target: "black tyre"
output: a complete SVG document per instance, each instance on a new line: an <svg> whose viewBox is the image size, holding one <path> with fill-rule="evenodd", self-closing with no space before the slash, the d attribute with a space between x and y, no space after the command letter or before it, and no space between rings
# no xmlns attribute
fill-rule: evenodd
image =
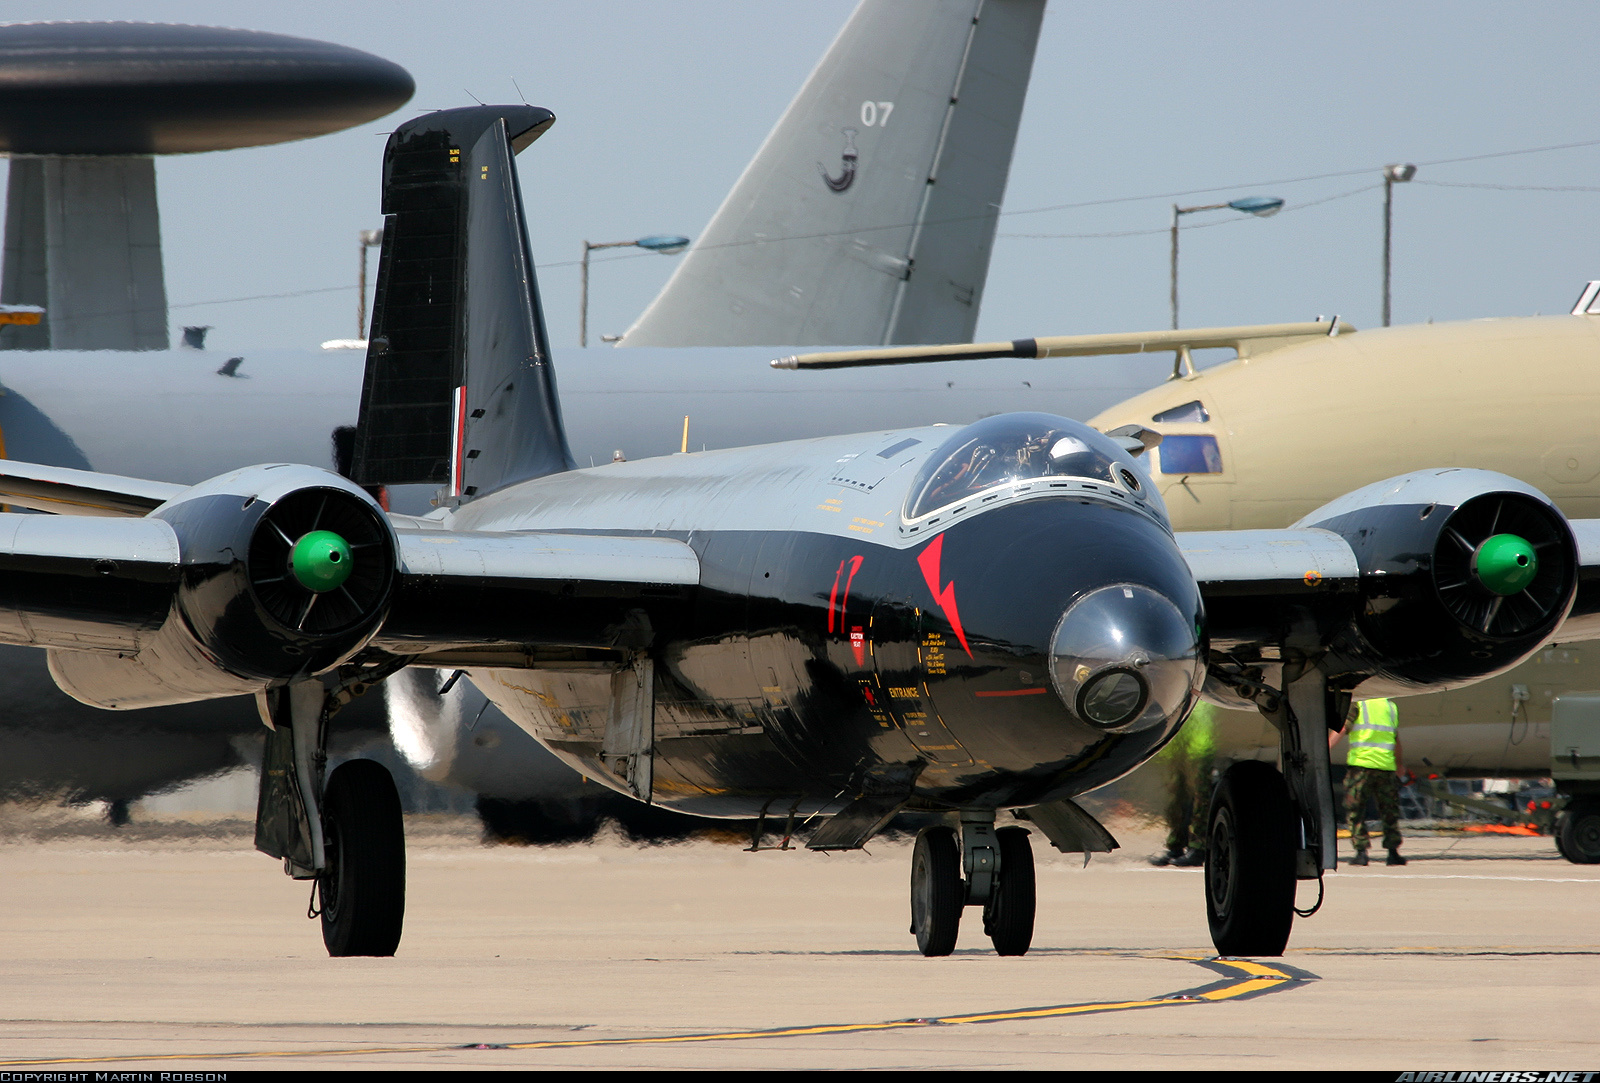
<svg viewBox="0 0 1600 1083"><path fill-rule="evenodd" d="M1035 921L1036 903L1035 872L1029 832L1022 827L1002 827L995 832L999 847L1000 867L998 882L984 910L984 927L998 955L1019 956L1025 954L1031 944Z"/></svg>
<svg viewBox="0 0 1600 1083"><path fill-rule="evenodd" d="M1563 856L1574 864L1600 864L1600 797L1585 796L1572 799L1562 814L1558 828L1558 848Z"/></svg>
<svg viewBox="0 0 1600 1083"><path fill-rule="evenodd" d="M944 825L925 828L919 833L914 847L911 880L911 932L915 934L919 950L925 957L950 955L956 944L964 898L959 849L954 830Z"/></svg>
<svg viewBox="0 0 1600 1083"><path fill-rule="evenodd" d="M1208 922L1216 950L1224 956L1278 956L1284 952L1294 917L1297 818L1282 775L1271 765L1253 760L1230 765L1218 784L1210 807L1205 875L1205 892Z"/></svg>
<svg viewBox="0 0 1600 1083"><path fill-rule="evenodd" d="M353 760L340 765L329 778L322 804L327 868L318 878L323 937L330 956L393 956L401 938L405 903L405 861L403 821L398 793L388 770L371 760Z"/></svg>

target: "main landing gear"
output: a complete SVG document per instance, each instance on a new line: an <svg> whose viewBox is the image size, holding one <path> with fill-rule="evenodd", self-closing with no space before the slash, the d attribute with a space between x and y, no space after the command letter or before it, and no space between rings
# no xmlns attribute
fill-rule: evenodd
<svg viewBox="0 0 1600 1083"><path fill-rule="evenodd" d="M1262 713L1279 729L1283 772L1264 762L1247 761L1233 764L1224 773L1213 795L1208 824L1204 886L1208 922L1216 951L1225 956L1277 956L1283 954L1297 911L1295 904L1297 880L1320 880L1324 870L1335 867L1335 824L1327 738L1332 720L1342 721L1349 698L1329 690L1319 670L1286 668L1286 692L1258 699Z"/></svg>
<svg viewBox="0 0 1600 1083"><path fill-rule="evenodd" d="M320 681L308 680L260 696L263 719L271 726L266 745L256 826L256 849L283 860L286 873L295 879L315 881L312 914L320 914L324 942L330 956L393 956L402 935L405 895L404 823L398 793L388 770L374 761L354 760L341 765L324 781L327 719L348 694L345 690L328 691Z"/></svg>
<svg viewBox="0 0 1600 1083"><path fill-rule="evenodd" d="M1205 895L1208 923L1215 946L1221 955L1281 956L1289 936L1294 915L1296 842L1295 814L1283 776L1269 764L1249 761L1233 764L1222 776L1213 797L1208 829L1205 874Z"/></svg>
<svg viewBox="0 0 1600 1083"><path fill-rule="evenodd" d="M352 760L341 765L331 774L325 791L323 812L325 864L315 879L324 941L330 956L393 956L400 941L404 916L406 872L402 815L398 792L387 769L371 760Z"/></svg>
<svg viewBox="0 0 1600 1083"><path fill-rule="evenodd" d="M962 811L960 834L948 826L927 827L919 833L914 849L911 878L912 931L923 956L951 955L957 942L962 911L965 906L983 906L984 929L999 955L1022 955L1030 948L1036 905L1035 875L1029 832L1020 826L995 829L993 810Z"/></svg>

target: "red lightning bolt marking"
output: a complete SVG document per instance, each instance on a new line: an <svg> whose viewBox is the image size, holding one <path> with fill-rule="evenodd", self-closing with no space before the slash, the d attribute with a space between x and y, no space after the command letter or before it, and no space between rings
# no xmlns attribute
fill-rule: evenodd
<svg viewBox="0 0 1600 1083"><path fill-rule="evenodd" d="M953 581L941 590L939 586L943 536L942 533L916 558L929 589L951 626L964 651L971 657L972 653L966 639L957 606Z"/></svg>
<svg viewBox="0 0 1600 1083"><path fill-rule="evenodd" d="M842 626L854 577L864 562L864 557L859 555L850 558L850 567L849 574L846 579L844 592L840 607L840 621Z"/></svg>
<svg viewBox="0 0 1600 1083"><path fill-rule="evenodd" d="M864 557L859 555L841 561L837 570L830 595L827 630L830 634L834 632L836 605L840 628L843 629L843 621L854 576L864 562ZM849 567L849 574L846 578L842 603L839 599L839 582L844 573L847 563Z"/></svg>

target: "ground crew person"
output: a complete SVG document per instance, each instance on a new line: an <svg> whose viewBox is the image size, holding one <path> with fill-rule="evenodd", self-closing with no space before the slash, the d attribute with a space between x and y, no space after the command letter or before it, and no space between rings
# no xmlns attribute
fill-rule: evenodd
<svg viewBox="0 0 1600 1083"><path fill-rule="evenodd" d="M1165 813L1168 830L1165 852L1152 858L1151 863L1160 866L1190 867L1204 864L1210 799L1214 788L1215 740L1213 707L1201 702L1193 710L1179 732L1155 758L1166 772L1169 798Z"/></svg>
<svg viewBox="0 0 1600 1083"><path fill-rule="evenodd" d="M1386 865L1406 865L1406 860L1399 852L1401 837L1398 828L1398 772L1403 759L1398 734L1398 711L1393 699L1371 699L1354 705L1344 728L1330 736L1330 748L1347 729L1350 733L1345 780L1345 810L1354 854L1349 863L1356 866L1367 866L1370 840L1366 825L1365 809L1368 796L1372 796L1383 825L1383 844L1388 852Z"/></svg>

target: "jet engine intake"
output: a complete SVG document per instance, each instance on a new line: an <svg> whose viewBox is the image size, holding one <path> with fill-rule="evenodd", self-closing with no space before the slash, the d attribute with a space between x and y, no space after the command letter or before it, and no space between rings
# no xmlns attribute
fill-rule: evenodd
<svg viewBox="0 0 1600 1083"><path fill-rule="evenodd" d="M1363 604L1348 624L1333 635L1327 673L1368 674L1384 685L1361 683L1362 694L1400 693L1469 683L1513 666L1531 654L1555 631L1572 606L1577 584L1578 548L1566 519L1544 494L1514 479L1484 470L1423 471L1362 488L1305 517L1296 527L1320 527L1340 534L1355 552L1360 571Z"/></svg>
<svg viewBox="0 0 1600 1083"><path fill-rule="evenodd" d="M150 514L170 526L179 543L179 575L171 610L159 632L137 654L51 650L51 671L59 686L77 699L101 707L132 708L250 693L299 677L326 672L358 652L380 628L391 601L396 574L397 541L386 516L365 491L329 471L294 466L249 467L194 486Z"/></svg>

